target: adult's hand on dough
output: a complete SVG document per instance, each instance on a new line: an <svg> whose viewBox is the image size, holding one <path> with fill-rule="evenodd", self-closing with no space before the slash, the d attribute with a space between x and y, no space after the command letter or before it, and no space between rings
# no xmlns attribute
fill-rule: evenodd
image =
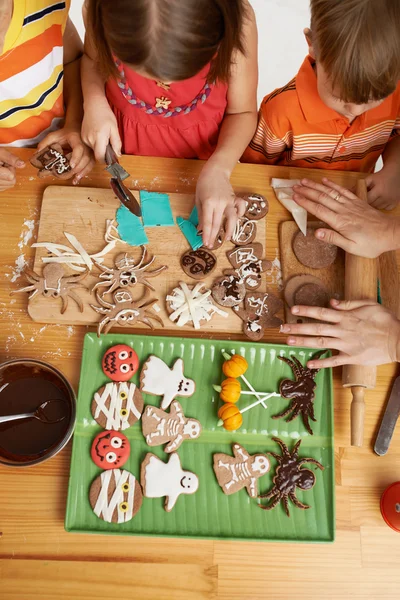
<svg viewBox="0 0 400 600"><path fill-rule="evenodd" d="M294 186L294 200L311 214L328 224L332 229L321 228L316 230L315 234L317 238L337 246L352 254L368 258L375 258L386 251L398 249L400 245L399 233L400 221L381 212L372 207L349 190L324 178L323 185L303 178L300 186Z"/></svg>
<svg viewBox="0 0 400 600"><path fill-rule="evenodd" d="M290 334L286 341L288 345L331 349L340 351L337 355L325 359L308 361L307 366L311 368L319 368L334 367L347 364L370 365L377 365L400 361L400 321L389 311L375 302L366 300L354 301L343 301L331 300L331 308L326 308L299 306L293 306L291 312L295 315L319 320L323 323L287 324L282 325L281 332Z"/></svg>

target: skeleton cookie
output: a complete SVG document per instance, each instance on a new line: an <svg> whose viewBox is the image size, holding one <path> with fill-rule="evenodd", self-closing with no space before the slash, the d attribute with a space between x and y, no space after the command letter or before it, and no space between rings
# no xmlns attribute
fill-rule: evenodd
<svg viewBox="0 0 400 600"><path fill-rule="evenodd" d="M272 328L279 327L282 323L281 319L277 318L274 314L281 309L283 305L282 301L271 293L261 292L249 292L246 296L243 309L238 306L234 306L233 309L236 313L243 321L243 331L248 338L254 341L259 341L263 336L266 328Z"/></svg>
<svg viewBox="0 0 400 600"><path fill-rule="evenodd" d="M99 425L105 429L118 431L127 429L140 419L144 408L143 398L141 393L134 383L121 382L117 383L111 382L102 387L95 393L91 406L91 411L94 418Z"/></svg>
<svg viewBox="0 0 400 600"><path fill-rule="evenodd" d="M246 245L252 243L256 236L257 232L257 228L256 221L252 220L248 220L246 217L242 217L237 220L235 228L231 240L235 245L240 246Z"/></svg>
<svg viewBox="0 0 400 600"><path fill-rule="evenodd" d="M166 444L164 450L167 454L177 450L184 440L189 439L197 439L202 431L202 426L198 420L185 417L181 406L178 401L173 401L170 407L170 414L161 409L148 405L143 413L142 422L142 431L149 446L155 446Z"/></svg>
<svg viewBox="0 0 400 600"><path fill-rule="evenodd" d="M261 274L272 267L271 262L262 258L264 250L262 244L258 242L244 246L236 247L226 253L229 260L240 280L244 283L246 288L250 290L256 290L261 284Z"/></svg>
<svg viewBox="0 0 400 600"><path fill-rule="evenodd" d="M143 496L140 484L132 474L125 470L115 469L103 471L92 483L89 494L89 500L93 510L97 517L109 523L116 523L120 524L130 521L138 512L142 504Z"/></svg>
<svg viewBox="0 0 400 600"><path fill-rule="evenodd" d="M177 359L171 370L164 361L156 356L152 355L145 363L142 370L140 380L142 392L162 396L161 409L167 409L176 396L183 397L189 397L193 395L195 391L195 382L185 377L183 373L184 364L182 359Z"/></svg>
<svg viewBox="0 0 400 600"><path fill-rule="evenodd" d="M141 466L141 482L144 496L148 498L157 498L166 497L164 508L168 513L172 510L178 498L182 494L192 494L196 492L199 485L199 481L197 475L192 472L183 470L181 466L179 455L176 453L171 454L167 463L165 463L152 453L148 453L145 458Z"/></svg>
<svg viewBox="0 0 400 600"><path fill-rule="evenodd" d="M241 196L246 202L247 206L246 211L244 215L247 219L259 220L266 216L269 209L269 205L267 200L264 196L257 194L248 194Z"/></svg>
<svg viewBox="0 0 400 600"><path fill-rule="evenodd" d="M214 454L214 464L213 468L219 484L226 495L232 494L246 487L246 489L250 497L254 498L258 495L257 486L257 479L267 473L270 468L270 462L267 456L263 454L250 455L243 447L236 443L232 447L234 457L221 453Z"/></svg>
<svg viewBox="0 0 400 600"><path fill-rule="evenodd" d="M34 154L30 160L32 165L39 170L38 176L42 178L50 176L54 176L60 179L67 179L72 176L70 163L69 162L73 152L65 153L61 145L55 143Z"/></svg>

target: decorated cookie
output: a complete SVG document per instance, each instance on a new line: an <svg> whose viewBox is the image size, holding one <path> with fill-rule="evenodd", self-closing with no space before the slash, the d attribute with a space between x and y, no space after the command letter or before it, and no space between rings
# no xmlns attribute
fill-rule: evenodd
<svg viewBox="0 0 400 600"><path fill-rule="evenodd" d="M137 354L130 346L124 345L116 345L107 350L104 355L102 361L102 368L105 375L115 382L121 382L128 381L137 371L139 367L139 360Z"/></svg>
<svg viewBox="0 0 400 600"><path fill-rule="evenodd" d="M112 382L107 384L99 389L95 394L91 406L91 411L94 418L99 425L105 429L118 431L127 429L140 419L144 407L143 398L141 393L134 383L120 382L116 383Z"/></svg>
<svg viewBox="0 0 400 600"><path fill-rule="evenodd" d="M89 500L93 510L97 517L109 523L116 523L120 524L130 521L138 512L142 504L143 496L140 484L132 474L125 470L114 469L104 471L94 480L90 488L89 496Z"/></svg>
<svg viewBox="0 0 400 600"><path fill-rule="evenodd" d="M253 242L256 236L257 232L257 225L255 220L250 220L245 217L242 217L237 220L234 232L232 236L231 240L236 246L240 246L247 245Z"/></svg>
<svg viewBox="0 0 400 600"><path fill-rule="evenodd" d="M180 282L179 287L174 288L171 293L166 298L166 305L170 320L176 323L179 327L192 324L195 329L199 329L203 322L209 322L216 313L224 318L228 317L228 313L222 310L213 303L211 296L211 291L205 288L203 283L199 283L193 287L188 286L185 282Z"/></svg>
<svg viewBox="0 0 400 600"><path fill-rule="evenodd" d="M247 219L255 220L259 220L265 217L269 211L269 207L268 200L264 196L257 194L248 194L240 196L246 201L247 206L246 211L244 215Z"/></svg>
<svg viewBox="0 0 400 600"><path fill-rule="evenodd" d="M297 498L295 493L297 488L303 491L309 490L314 487L316 480L315 474L309 469L301 469L306 462L314 465L324 471L323 465L318 461L312 458L305 457L301 458L298 456L301 440L297 441L291 453L283 441L277 438L272 438L280 447L283 455L281 456L273 452L267 453L277 460L278 463L273 480L273 487L268 493L259 495L259 498L263 498L271 501L268 505L259 504L260 508L266 510L270 510L282 502L286 513L288 517L290 516L289 507L289 499L297 507L301 509L308 509L311 507L303 503Z"/></svg>
<svg viewBox="0 0 400 600"><path fill-rule="evenodd" d="M329 267L335 260L337 256L337 247L320 240L315 237L316 226L312 227L308 226L306 236L300 231L293 237L293 250L296 257L300 263L307 267L314 269L321 269Z"/></svg>
<svg viewBox="0 0 400 600"><path fill-rule="evenodd" d="M222 225L216 237L213 245L211 249L212 250L214 251L218 249L223 245L225 238L225 229Z"/></svg>
<svg viewBox="0 0 400 600"><path fill-rule="evenodd" d="M254 498L258 495L257 486L257 479L267 473L270 468L270 462L267 456L263 454L250 455L241 445L235 443L232 445L233 457L223 453L214 454L214 463L213 468L219 484L226 495L232 495L245 487L250 497Z"/></svg>
<svg viewBox="0 0 400 600"><path fill-rule="evenodd" d="M182 494L192 494L196 492L199 485L199 481L197 475L192 472L183 470L181 467L180 459L177 453L172 453L169 457L168 463L165 463L152 453L148 453L145 458L141 466L141 482L145 498L159 498L166 497L164 508L168 513L172 510L178 498Z"/></svg>
<svg viewBox="0 0 400 600"><path fill-rule="evenodd" d="M167 444L164 449L167 454L177 450L184 440L197 439L202 431L202 427L199 421L195 419L185 417L181 406L178 401L173 401L170 406L170 412L168 413L158 408L148 405L143 413L142 422L142 431L148 445L151 446L158 446L163 444Z"/></svg>
<svg viewBox="0 0 400 600"><path fill-rule="evenodd" d="M195 382L185 377L183 373L184 367L183 359L177 359L171 369L163 360L156 356L151 355L143 366L140 379L140 383L142 392L162 396L161 409L167 409L176 396L183 397L189 397L193 395L195 391Z"/></svg>
<svg viewBox="0 0 400 600"><path fill-rule="evenodd" d="M94 438L91 449L91 457L94 463L99 467L105 470L116 469L123 466L129 458L130 450L130 444L125 435L118 431L114 431L103 431Z"/></svg>
<svg viewBox="0 0 400 600"><path fill-rule="evenodd" d="M215 301L222 306L227 307L232 307L240 304L243 300L246 294L246 288L244 284L236 274L229 274L216 279L212 287L212 296Z"/></svg>
<svg viewBox="0 0 400 600"><path fill-rule="evenodd" d="M72 152L66 152L61 145L55 143L47 147L36 153L31 157L30 161L33 166L39 170L38 176L42 178L52 176L62 179L67 179L72 176L71 171L70 160L72 156Z"/></svg>
<svg viewBox="0 0 400 600"><path fill-rule="evenodd" d="M240 279L245 285L247 289L254 290L258 288L261 284L261 274L272 267L271 262L262 258L264 250L262 244L257 242L249 245L234 248L227 253L227 256L230 262Z"/></svg>
<svg viewBox="0 0 400 600"><path fill-rule="evenodd" d="M202 247L197 250L188 250L181 258L181 266L186 275L194 279L202 280L209 276L214 270L216 268L217 260L214 254L209 250L203 247Z"/></svg>
<svg viewBox="0 0 400 600"><path fill-rule="evenodd" d="M238 306L232 308L243 321L243 331L248 338L254 341L258 341L263 337L266 328L271 328L280 327L283 321L275 316L276 312L282 309L283 305L282 301L274 295L268 292L249 292L246 296L243 309Z"/></svg>

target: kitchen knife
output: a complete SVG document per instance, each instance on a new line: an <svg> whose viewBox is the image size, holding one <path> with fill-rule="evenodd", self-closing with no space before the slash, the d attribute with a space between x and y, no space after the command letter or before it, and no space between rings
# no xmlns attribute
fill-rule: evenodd
<svg viewBox="0 0 400 600"><path fill-rule="evenodd" d="M375 453L381 456L385 455L387 453L394 431L400 412L400 376L398 376L395 381L387 404L376 440L374 448Z"/></svg>
<svg viewBox="0 0 400 600"><path fill-rule="evenodd" d="M105 156L105 160L107 165L106 170L112 175L111 182L111 187L117 197L126 208L135 215L139 217L141 216L141 208L136 198L122 182L130 175L119 163L118 158L111 145L112 144L108 144Z"/></svg>

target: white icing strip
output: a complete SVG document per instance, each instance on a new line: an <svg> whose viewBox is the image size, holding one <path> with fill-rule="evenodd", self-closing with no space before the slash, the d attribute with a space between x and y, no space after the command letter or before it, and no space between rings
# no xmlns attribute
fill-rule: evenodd
<svg viewBox="0 0 400 600"><path fill-rule="evenodd" d="M108 500L108 489L110 481L111 476L113 471L109 470L103 472L101 475L101 486L98 498L97 499L96 504L94 508L94 512L100 519L107 506Z"/></svg>
<svg viewBox="0 0 400 600"><path fill-rule="evenodd" d="M82 245L77 239L74 235L67 233L69 232L64 232L64 236L67 238L70 243L77 251L81 256L84 262L87 266L90 272L93 266L93 263L89 255L85 249Z"/></svg>
<svg viewBox="0 0 400 600"><path fill-rule="evenodd" d="M128 510L125 514L125 522L129 521L132 518L135 498L135 485L136 481L134 476L130 473L129 476L128 482L130 487L129 486L128 501L127 499L128 506Z"/></svg>
<svg viewBox="0 0 400 600"><path fill-rule="evenodd" d="M141 415L134 403L134 395L136 391L136 385L132 383L129 386L127 404L126 403L126 408L128 411L128 416L131 411L136 417L138 421L139 419L140 421Z"/></svg>

